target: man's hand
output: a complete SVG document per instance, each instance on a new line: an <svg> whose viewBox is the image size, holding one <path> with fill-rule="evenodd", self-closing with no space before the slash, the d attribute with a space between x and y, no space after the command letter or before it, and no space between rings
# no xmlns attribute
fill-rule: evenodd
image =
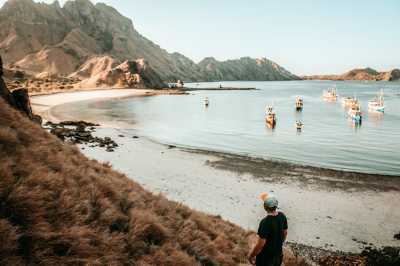
<svg viewBox="0 0 400 266"><path fill-rule="evenodd" d="M266 240L261 238L258 235L257 239L257 243L256 244L249 254L248 257L249 262L253 265L257 264L256 263L256 257L261 251L266 243Z"/></svg>
<svg viewBox="0 0 400 266"><path fill-rule="evenodd" d="M251 265L256 265L256 257L251 255L248 256L248 261L249 261Z"/></svg>

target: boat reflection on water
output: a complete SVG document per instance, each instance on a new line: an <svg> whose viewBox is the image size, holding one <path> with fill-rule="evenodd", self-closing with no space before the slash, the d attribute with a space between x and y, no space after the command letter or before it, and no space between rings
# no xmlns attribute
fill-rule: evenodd
<svg viewBox="0 0 400 266"><path fill-rule="evenodd" d="M265 124L265 131L267 136L271 136L275 135L275 128L276 130L275 126L274 128L269 126L268 124Z"/></svg>
<svg viewBox="0 0 400 266"><path fill-rule="evenodd" d="M355 120L349 119L349 126L355 130L353 131L357 131L361 129L361 125L363 124L353 121Z"/></svg>
<svg viewBox="0 0 400 266"><path fill-rule="evenodd" d="M376 126L377 126L381 125L384 119L384 113L380 112L369 112L368 116L368 120L373 124Z"/></svg>

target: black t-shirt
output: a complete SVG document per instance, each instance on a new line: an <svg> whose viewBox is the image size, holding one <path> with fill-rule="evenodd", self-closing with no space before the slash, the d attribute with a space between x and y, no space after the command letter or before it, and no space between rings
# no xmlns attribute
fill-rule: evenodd
<svg viewBox="0 0 400 266"><path fill-rule="evenodd" d="M278 215L274 216L267 216L261 221L259 226L258 233L259 237L266 240L266 243L261 252L257 256L257 265L264 265L260 262L268 260L274 257L282 255L282 248L284 240L283 231L288 229L288 226L286 216L282 212L278 212Z"/></svg>

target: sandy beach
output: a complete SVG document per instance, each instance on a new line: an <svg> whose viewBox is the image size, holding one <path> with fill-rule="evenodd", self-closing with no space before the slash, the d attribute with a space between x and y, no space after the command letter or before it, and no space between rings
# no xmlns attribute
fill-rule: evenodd
<svg viewBox="0 0 400 266"><path fill-rule="evenodd" d="M116 169L122 172L154 193L162 193L170 199L180 202L192 208L211 214L218 215L247 229L256 230L258 222L264 214L258 195L263 192L273 192L279 197L281 210L285 212L289 220L289 241L330 250L338 250L348 252L358 252L366 246L371 245L378 247L388 245L399 246L400 242L394 239L393 235L399 232L400 211L397 203L400 199L400 179L396 177L350 173L269 161L234 155L187 149L161 144L149 139L133 129L103 128L98 129L96 134L100 136L108 136L115 140L120 146L115 152L107 153L103 149L81 146L82 151L91 158L110 163ZM54 117L51 112L52 107L77 101L90 100L102 100L113 97L129 97L147 95L145 90L115 90L69 93L32 97L32 104L35 112L41 114L47 120L57 121L64 120L62 116Z"/></svg>
<svg viewBox="0 0 400 266"><path fill-rule="evenodd" d="M111 89L107 90L92 90L82 91L66 92L53 94L32 96L31 101L32 107L35 113L42 116L45 119L51 121L56 122L58 121L57 117L53 116L51 110L52 107L64 104L80 101L119 98L138 96L144 96L152 92L152 90L132 89Z"/></svg>

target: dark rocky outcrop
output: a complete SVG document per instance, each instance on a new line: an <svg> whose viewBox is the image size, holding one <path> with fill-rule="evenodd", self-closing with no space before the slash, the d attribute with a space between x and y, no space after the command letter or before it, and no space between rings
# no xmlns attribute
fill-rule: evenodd
<svg viewBox="0 0 400 266"><path fill-rule="evenodd" d="M3 76L4 73L2 59L0 56L0 97L4 99L6 102L15 107L14 99L13 98L4 81Z"/></svg>
<svg viewBox="0 0 400 266"><path fill-rule="evenodd" d="M46 128L50 130L50 133L56 136L61 140L70 142L74 144L88 144L92 147L101 147L106 149L106 151L111 152L119 145L109 137L102 138L93 136L92 132L93 133L98 124L96 124L84 121L64 121L60 123L54 123L49 121L45 123Z"/></svg>
<svg viewBox="0 0 400 266"><path fill-rule="evenodd" d="M385 74L386 76L385 80L392 81L400 81L400 69L394 69L390 71Z"/></svg>
<svg viewBox="0 0 400 266"><path fill-rule="evenodd" d="M100 57L94 57L89 60L74 73L70 75L71 78L80 79L80 87L102 87L125 88L148 88L159 89L169 87L144 59L142 59L131 61L126 61L119 65L116 60L109 56L102 56Z"/></svg>
<svg viewBox="0 0 400 266"><path fill-rule="evenodd" d="M384 247L380 249L372 248L366 248L361 254L361 256L365 257L367 262L366 264L368 265L379 266L395 266L400 265L400 247Z"/></svg>
<svg viewBox="0 0 400 266"><path fill-rule="evenodd" d="M0 59L0 97L2 98L9 104L23 113L27 116L32 120L40 124L42 123L42 121L41 117L33 114L31 106L27 89L18 89L11 92L10 92L5 83L3 79L3 66L1 56Z"/></svg>

